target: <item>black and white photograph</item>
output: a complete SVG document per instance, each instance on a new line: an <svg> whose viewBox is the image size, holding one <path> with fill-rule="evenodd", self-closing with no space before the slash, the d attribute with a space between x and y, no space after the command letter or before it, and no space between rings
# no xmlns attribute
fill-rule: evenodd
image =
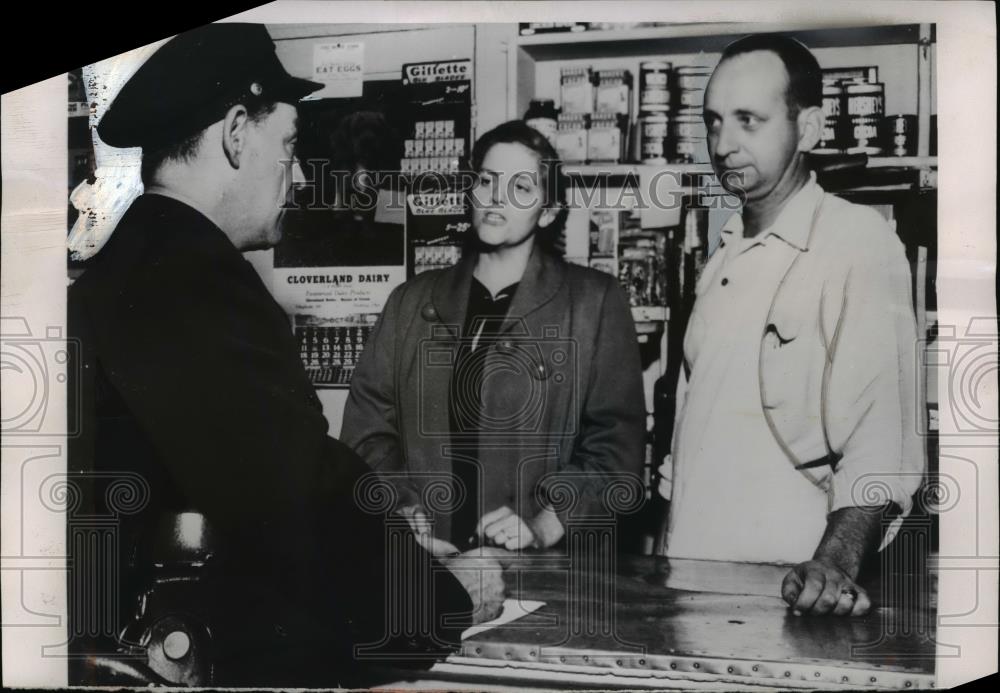
<svg viewBox="0 0 1000 693"><path fill-rule="evenodd" d="M942 689L996 672L997 559L996 76L995 9L989 3L790 3L519 3L275 2L217 22L204 22L3 95L3 680L9 686L512 690Z"/></svg>

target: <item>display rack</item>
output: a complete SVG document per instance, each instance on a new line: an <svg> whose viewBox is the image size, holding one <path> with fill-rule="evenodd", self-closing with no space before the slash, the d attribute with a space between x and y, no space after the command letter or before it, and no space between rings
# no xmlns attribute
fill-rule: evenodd
<svg viewBox="0 0 1000 693"><path fill-rule="evenodd" d="M843 49L837 62L858 62L878 47L903 46L916 48L913 71L916 76L915 93L907 94L905 107L887 108L886 112L915 112L918 118L917 157L880 157L871 161L869 166L888 166L937 167L936 157L931 156L929 135L931 127L933 54L935 41L933 26L924 24L887 25L883 26L851 25L817 28L814 24L766 23L750 25L743 23L692 23L628 29L539 34L512 37L512 48L508 52L508 71L507 118L519 118L525 113L531 99L540 97L541 80L552 64L589 60L606 67L614 66L630 67L636 74L639 61L653 59L671 59L676 65L699 64L714 65L720 52L729 42L751 30L756 33L771 32L793 35L815 50ZM633 93L634 106L638 107L638 93Z"/></svg>

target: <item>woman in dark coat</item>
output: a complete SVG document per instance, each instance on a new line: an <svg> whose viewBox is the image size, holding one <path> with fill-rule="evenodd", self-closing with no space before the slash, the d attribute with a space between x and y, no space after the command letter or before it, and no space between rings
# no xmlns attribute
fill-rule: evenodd
<svg viewBox="0 0 1000 693"><path fill-rule="evenodd" d="M614 511L639 499L643 489L638 477L644 450L645 414L638 346L628 304L613 276L564 262L557 248L567 215L565 186L554 149L542 135L520 121L510 121L485 134L474 146L472 164L479 178L469 198L473 208L473 236L461 262L453 268L420 274L394 290L356 368L340 437L391 483L400 509L418 527L464 550L479 543L513 549L555 545L573 521L614 521Z"/></svg>

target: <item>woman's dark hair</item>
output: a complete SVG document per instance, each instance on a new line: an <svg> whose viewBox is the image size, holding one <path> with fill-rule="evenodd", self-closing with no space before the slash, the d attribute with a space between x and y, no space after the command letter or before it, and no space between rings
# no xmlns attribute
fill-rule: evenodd
<svg viewBox="0 0 1000 693"><path fill-rule="evenodd" d="M536 228L536 241L544 251L561 258L566 245L563 236L568 215L567 196L568 181L562 171L561 161L554 148L545 136L521 120L513 120L504 123L485 133L476 142L472 151L471 165L474 171L480 171L486 155L493 145L519 143L536 153L539 159L540 185L543 191L545 207L558 207L558 213L549 226Z"/></svg>

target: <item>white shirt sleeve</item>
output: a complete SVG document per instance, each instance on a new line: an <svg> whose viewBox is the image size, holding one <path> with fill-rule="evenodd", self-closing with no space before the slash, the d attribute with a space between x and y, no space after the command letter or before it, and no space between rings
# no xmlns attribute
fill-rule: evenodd
<svg viewBox="0 0 1000 693"><path fill-rule="evenodd" d="M848 272L836 323L827 325L830 366L825 384L824 413L831 447L843 455L832 478L830 512L845 507L880 507L892 500L901 508L903 518L910 512L913 495L920 485L926 468L926 453L919 425L922 403L918 401L918 341L912 303L910 270L901 241L878 219L883 228L873 229L871 239Z"/></svg>

